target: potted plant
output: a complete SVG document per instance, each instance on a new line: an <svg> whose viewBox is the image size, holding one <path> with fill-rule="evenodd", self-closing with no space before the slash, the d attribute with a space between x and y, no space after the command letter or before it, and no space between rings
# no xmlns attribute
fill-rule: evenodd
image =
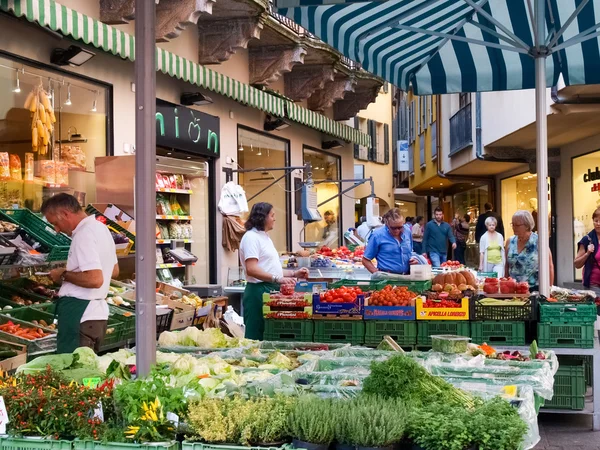
<svg viewBox="0 0 600 450"><path fill-rule="evenodd" d="M468 449L474 444L474 437L470 428L470 416L473 412L458 406L448 405L444 403L432 403L410 411L408 423L408 435L413 443L412 450L463 450Z"/></svg>
<svg viewBox="0 0 600 450"><path fill-rule="evenodd" d="M336 420L339 414L339 409L334 407L334 401L330 399L324 399L314 396L303 396L298 399L291 411L288 417L288 429L290 434L293 438L293 443L294 447L308 450L326 450L333 441L336 434Z"/></svg>
<svg viewBox="0 0 600 450"><path fill-rule="evenodd" d="M376 396L363 396L349 402L339 410L343 411L340 419L343 425L337 429L342 431L343 436L338 437L338 441L361 450L369 450L380 449L391 450L393 446L401 441L405 433L407 412L403 403L395 399L386 399Z"/></svg>
<svg viewBox="0 0 600 450"><path fill-rule="evenodd" d="M277 447L282 445L288 441L289 437L287 423L289 415L295 404L296 398L282 395L278 395L274 397L266 397L254 399L251 413L242 433L241 442L242 445L254 445L272 447Z"/></svg>

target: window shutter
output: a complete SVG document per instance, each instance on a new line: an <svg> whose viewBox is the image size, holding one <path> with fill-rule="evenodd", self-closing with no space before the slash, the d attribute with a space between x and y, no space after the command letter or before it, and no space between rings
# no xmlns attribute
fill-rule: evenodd
<svg viewBox="0 0 600 450"><path fill-rule="evenodd" d="M371 137L371 146L368 153L369 153L368 157L369 161L376 161L377 151L377 131L376 122L372 120L368 120L368 125L369 133Z"/></svg>
<svg viewBox="0 0 600 450"><path fill-rule="evenodd" d="M359 159L360 157L360 148L358 144L354 144L354 157L355 159ZM358 130L359 128L359 120L358 116L355 116L354 119L354 128Z"/></svg>
<svg viewBox="0 0 600 450"><path fill-rule="evenodd" d="M420 113L421 115L420 106L421 100L419 97L416 103L416 121L417 123L416 128L417 132L415 133L415 137L421 133L421 118Z"/></svg>
<svg viewBox="0 0 600 450"><path fill-rule="evenodd" d="M389 164L390 160L390 153L389 132L389 126L388 124L384 124L384 162L385 164Z"/></svg>

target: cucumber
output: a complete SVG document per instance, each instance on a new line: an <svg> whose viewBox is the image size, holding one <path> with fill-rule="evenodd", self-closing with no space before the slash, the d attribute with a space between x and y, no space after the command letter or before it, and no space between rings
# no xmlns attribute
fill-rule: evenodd
<svg viewBox="0 0 600 450"><path fill-rule="evenodd" d="M2 360L17 356L18 353L16 351L12 350L2 350L4 351L0 351L0 360Z"/></svg>

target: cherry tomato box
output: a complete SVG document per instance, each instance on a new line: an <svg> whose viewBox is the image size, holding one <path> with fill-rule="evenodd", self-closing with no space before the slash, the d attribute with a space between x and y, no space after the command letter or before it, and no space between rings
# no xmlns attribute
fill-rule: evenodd
<svg viewBox="0 0 600 450"><path fill-rule="evenodd" d="M469 298L463 298L460 302L455 302L448 300L431 300L423 296L416 299L416 316L417 320L440 320L465 321L469 320Z"/></svg>
<svg viewBox="0 0 600 450"><path fill-rule="evenodd" d="M373 293L366 298L364 310L364 320L415 320L416 316L415 301L417 294L413 292L409 291L407 287L398 287L386 286L384 289Z"/></svg>
<svg viewBox="0 0 600 450"><path fill-rule="evenodd" d="M341 287L336 289L332 289L322 293L313 295L313 310L314 314L329 314L352 315L362 315L364 310L365 295L360 287Z"/></svg>

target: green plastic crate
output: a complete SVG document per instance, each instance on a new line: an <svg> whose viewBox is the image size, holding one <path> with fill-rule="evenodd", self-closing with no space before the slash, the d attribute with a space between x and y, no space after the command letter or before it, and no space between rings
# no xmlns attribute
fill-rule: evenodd
<svg viewBox="0 0 600 450"><path fill-rule="evenodd" d="M264 340L270 341L313 342L314 325L312 320L293 320L271 319L265 319L265 323Z"/></svg>
<svg viewBox="0 0 600 450"><path fill-rule="evenodd" d="M400 345L406 345L411 346L416 344L417 336L417 326L416 321L378 321L374 320L365 322L365 333L364 344L368 346L375 346L379 345L385 336L389 336Z"/></svg>
<svg viewBox="0 0 600 450"><path fill-rule="evenodd" d="M67 236L61 233L57 233L52 226L34 213L27 209L0 209L0 220L4 220L18 224L18 225L42 244L48 248L49 253L46 261L66 261L71 243L71 239Z"/></svg>
<svg viewBox="0 0 600 450"><path fill-rule="evenodd" d="M136 236L132 233L120 225L116 222L110 219L98 210L91 204L86 207L85 212L89 215L93 214L97 217L99 216L103 217L106 221L106 225L110 226L119 232L123 234L133 242L133 245L129 253L135 253L135 240Z"/></svg>
<svg viewBox="0 0 600 450"><path fill-rule="evenodd" d="M34 283L27 278L22 277L8 280L5 280L0 283L0 296L9 299L14 295L17 295L25 299L42 303L49 303L49 298L26 289L27 285L33 285ZM51 288L57 291L58 287L54 288Z"/></svg>
<svg viewBox="0 0 600 450"><path fill-rule="evenodd" d="M544 405L546 401L545 399L536 393L534 393L534 405L536 413L537 414L539 414L541 408L545 406Z"/></svg>
<svg viewBox="0 0 600 450"><path fill-rule="evenodd" d="M314 342L331 343L341 342L350 343L354 345L360 345L364 344L365 334L365 322L357 320L314 320Z"/></svg>
<svg viewBox="0 0 600 450"><path fill-rule="evenodd" d="M420 281L412 281L390 280L383 280L383 288L387 285L396 286L403 286L407 287L409 291L419 294L427 290L430 290L432 286L432 280Z"/></svg>
<svg viewBox="0 0 600 450"><path fill-rule="evenodd" d="M567 348L593 348L595 336L594 331L594 324L572 324L548 323L538 323L538 337L537 341L540 348L550 348L554 347Z"/></svg>
<svg viewBox="0 0 600 450"><path fill-rule="evenodd" d="M54 320L54 314L37 308L31 307L22 307L22 308L11 310L3 310L1 314L8 315L14 318L27 322L32 323L33 320L39 321L44 320L48 325L52 325Z"/></svg>
<svg viewBox="0 0 600 450"><path fill-rule="evenodd" d="M280 447L273 446L271 447L264 446L258 447L242 446L224 445L212 444L208 444L197 442L191 442L183 441L181 448L183 450L280 450L293 449L293 446L287 445L287 444Z"/></svg>
<svg viewBox="0 0 600 450"><path fill-rule="evenodd" d="M446 335L469 336L471 335L471 329L469 321L417 321L417 344L421 346L431 346L431 335Z"/></svg>
<svg viewBox="0 0 600 450"><path fill-rule="evenodd" d="M594 323L597 318L597 309L595 303L552 303L544 302L540 304L540 322L547 323L566 323L585 324Z"/></svg>
<svg viewBox="0 0 600 450"><path fill-rule="evenodd" d="M109 312L110 316L122 323L122 340L135 339L136 327L136 322L135 313L130 310L121 308L113 305L109 305Z"/></svg>
<svg viewBox="0 0 600 450"><path fill-rule="evenodd" d="M554 394L552 400L545 402L544 408L555 409L584 410L585 405L586 384L585 379L586 364L584 360L579 360L571 359L561 361L557 372L554 377Z"/></svg>
<svg viewBox="0 0 600 450"><path fill-rule="evenodd" d="M73 443L73 450L122 450L120 449L129 450L178 450L179 446L177 442L158 444L160 443L151 443L139 444L115 442L109 442L105 443L94 441L85 441L75 440Z"/></svg>
<svg viewBox="0 0 600 450"><path fill-rule="evenodd" d="M481 322L471 322L471 336L474 343L480 344L484 342L491 345L496 344L515 345L525 345L525 322L503 321L483 321Z"/></svg>
<svg viewBox="0 0 600 450"><path fill-rule="evenodd" d="M116 348L124 341L123 336L123 323L116 319L112 316L109 316L107 324L107 329L113 329L112 333L107 333L104 338L100 347L100 351L104 351Z"/></svg>
<svg viewBox="0 0 600 450"><path fill-rule="evenodd" d="M351 280L343 279L329 284L329 289L336 289L342 287L354 287L358 286L364 291L382 290L386 283L383 281L367 281Z"/></svg>
<svg viewBox="0 0 600 450"><path fill-rule="evenodd" d="M44 450L72 450L72 441L58 440L36 439L16 438L0 438L0 450L23 450L27 449Z"/></svg>

